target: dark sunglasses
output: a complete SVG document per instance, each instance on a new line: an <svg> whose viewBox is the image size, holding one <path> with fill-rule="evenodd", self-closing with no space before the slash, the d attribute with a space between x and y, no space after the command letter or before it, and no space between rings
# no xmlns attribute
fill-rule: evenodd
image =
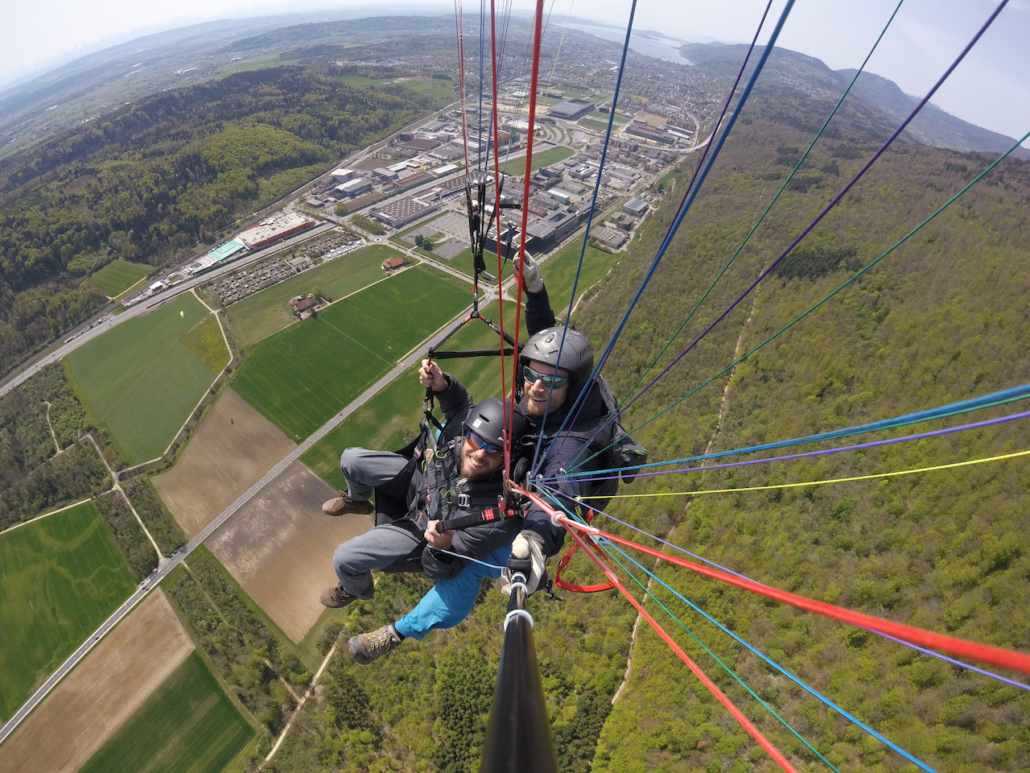
<svg viewBox="0 0 1030 773"><path fill-rule="evenodd" d="M494 454L502 452L503 448L496 444L489 442L473 431L470 430L466 432L465 438L475 450L482 450L488 454Z"/></svg>
<svg viewBox="0 0 1030 773"><path fill-rule="evenodd" d="M527 365L523 365L524 377L526 383L533 384L539 379L545 388L560 389L570 382L569 378L551 374L540 374Z"/></svg>

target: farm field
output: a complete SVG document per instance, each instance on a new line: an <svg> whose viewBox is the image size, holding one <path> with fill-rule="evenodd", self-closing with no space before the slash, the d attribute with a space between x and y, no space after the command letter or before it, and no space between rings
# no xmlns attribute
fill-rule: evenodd
<svg viewBox="0 0 1030 773"><path fill-rule="evenodd" d="M335 259L266 289L229 306L227 310L241 346L247 347L289 326L297 321L288 307L289 300L297 295L309 293L316 285L334 302L385 277L380 265L384 260L397 256L398 252L382 245L373 245Z"/></svg>
<svg viewBox="0 0 1030 773"><path fill-rule="evenodd" d="M295 448L295 444L231 389L226 389L211 408L174 466L166 473L153 477L152 481L160 496L188 538L193 537L273 466Z"/></svg>
<svg viewBox="0 0 1030 773"><path fill-rule="evenodd" d="M210 315L182 337L182 342L215 373L219 373L230 362L230 355L227 349L218 320L215 315Z"/></svg>
<svg viewBox="0 0 1030 773"><path fill-rule="evenodd" d="M73 773L79 770L193 651L193 645L161 590L155 590L121 623L97 645L5 742L0 753L0 773L23 773L27 771L46 771L50 773Z"/></svg>
<svg viewBox="0 0 1030 773"><path fill-rule="evenodd" d="M154 270L152 266L134 263L118 259L107 264L88 278L87 282L110 298L115 298L136 284Z"/></svg>
<svg viewBox="0 0 1030 773"><path fill-rule="evenodd" d="M425 266L418 266L333 305L317 316L256 344L238 371L234 387L242 397L296 442L306 437L395 364L398 359L467 306L468 288L462 281Z"/></svg>
<svg viewBox="0 0 1030 773"><path fill-rule="evenodd" d="M114 443L127 461L137 463L158 457L164 451L213 380L215 372L189 349L182 339L210 313L193 295L184 293L153 312L122 324L80 347L65 358L66 370L86 406L108 431Z"/></svg>
<svg viewBox="0 0 1030 773"><path fill-rule="evenodd" d="M564 147L553 147L538 153L534 152L532 162L531 171L565 160L574 154L574 150ZM525 174L525 156L511 161L506 165L504 172L509 175L516 176L521 176Z"/></svg>
<svg viewBox="0 0 1030 773"><path fill-rule="evenodd" d="M211 537L206 545L251 598L292 641L299 643L324 610L318 599L319 592L337 582L331 559L337 545L372 528L372 519L365 515L326 516L321 511L321 504L338 493L297 461Z"/></svg>
<svg viewBox="0 0 1030 773"><path fill-rule="evenodd" d="M34 686L50 673L133 592L135 584L110 532L91 503L85 503L0 535L0 672L0 716L9 717L29 696Z"/></svg>
<svg viewBox="0 0 1030 773"><path fill-rule="evenodd" d="M133 773L137 771L152 773L186 771L193 773L220 773L256 733L225 694L198 652L194 652L181 664L112 738L81 769L83 773Z"/></svg>
<svg viewBox="0 0 1030 773"><path fill-rule="evenodd" d="M403 374L302 456L301 460L330 485L341 489L346 485L339 468L339 456L343 449L353 446L392 450L400 448L416 434L422 415L421 406L424 393L414 369ZM477 400L500 394L499 358L484 358L445 361L442 367L463 382ZM564 315L579 259L580 245L572 245L546 261L541 267L552 305L558 316ZM498 344L498 335L481 323L470 323L446 344L449 349L489 348ZM577 297L606 273L617 257L588 247L580 280ZM497 304L493 303L483 309L483 315L498 322ZM513 305L505 303L506 330L513 321ZM527 339L524 316L519 341Z"/></svg>

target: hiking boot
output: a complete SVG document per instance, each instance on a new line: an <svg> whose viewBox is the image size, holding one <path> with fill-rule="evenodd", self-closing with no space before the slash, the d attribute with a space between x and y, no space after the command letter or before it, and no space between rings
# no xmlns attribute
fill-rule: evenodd
<svg viewBox="0 0 1030 773"><path fill-rule="evenodd" d="M337 585L327 589L322 592L319 597L319 601L323 606L334 609L344 607L358 599L358 597L349 595L341 588Z"/></svg>
<svg viewBox="0 0 1030 773"><path fill-rule="evenodd" d="M392 624L372 632L359 635L351 638L348 642L348 646L353 659L359 664L366 665L397 648L402 640Z"/></svg>
<svg viewBox="0 0 1030 773"><path fill-rule="evenodd" d="M345 491L341 491L340 496L325 502L322 506L323 513L332 516L339 516L345 514L370 514L374 512L374 506L370 500L358 501L351 499Z"/></svg>

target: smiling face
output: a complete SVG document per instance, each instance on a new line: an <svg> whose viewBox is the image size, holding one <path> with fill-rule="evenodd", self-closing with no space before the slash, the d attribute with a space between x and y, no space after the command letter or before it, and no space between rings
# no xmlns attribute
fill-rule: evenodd
<svg viewBox="0 0 1030 773"><path fill-rule="evenodd" d="M526 402L526 412L532 416L544 416L545 410L552 415L560 409L565 402L568 394L569 386L568 381L560 388L551 389L539 378L532 382L529 381L530 375L524 371L525 377L524 391ZM557 369L547 364L531 360L528 366L540 376L548 376L555 375L568 379L570 374L562 368ZM550 407L548 408L548 395L550 395Z"/></svg>
<svg viewBox="0 0 1030 773"><path fill-rule="evenodd" d="M503 451L488 453L480 448L476 448L467 437L463 442L461 447L460 464L461 474L469 481L488 477L498 470L503 463Z"/></svg>

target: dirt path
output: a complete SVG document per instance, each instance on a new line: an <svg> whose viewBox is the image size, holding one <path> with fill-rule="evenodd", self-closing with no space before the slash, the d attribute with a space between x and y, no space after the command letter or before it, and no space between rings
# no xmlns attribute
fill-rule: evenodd
<svg viewBox="0 0 1030 773"><path fill-rule="evenodd" d="M50 417L50 410L51 404L47 401L42 402L46 407L46 418L49 430L55 446L55 456L60 454L62 450L59 445Z"/></svg>
<svg viewBox="0 0 1030 773"><path fill-rule="evenodd" d="M730 370L730 376L724 388L717 420L716 426L704 450L704 455L710 454L720 433L723 420L729 404L730 392L736 368ZM612 698L612 706L616 703L626 687L631 675L633 649L636 643L639 627L643 619L642 615L638 613L631 635L630 653L628 657L624 678ZM746 332L753 316L757 303L758 293L756 293L747 319L742 327L735 346L734 355L734 360L740 359ZM681 519L671 527L665 539L674 543L674 536L676 528L689 513L694 500L690 496L685 506ZM653 577L648 581L647 590L651 592L654 581ZM651 570L654 574L660 560L656 558ZM646 604L647 596L640 603Z"/></svg>
<svg viewBox="0 0 1030 773"><path fill-rule="evenodd" d="M112 469L102 454L97 443L91 434L84 435L94 447L97 453L105 467L112 482L112 490L120 494L139 524L144 533L154 548L160 562L164 557L159 547L133 506L130 499L120 485L118 473Z"/></svg>

